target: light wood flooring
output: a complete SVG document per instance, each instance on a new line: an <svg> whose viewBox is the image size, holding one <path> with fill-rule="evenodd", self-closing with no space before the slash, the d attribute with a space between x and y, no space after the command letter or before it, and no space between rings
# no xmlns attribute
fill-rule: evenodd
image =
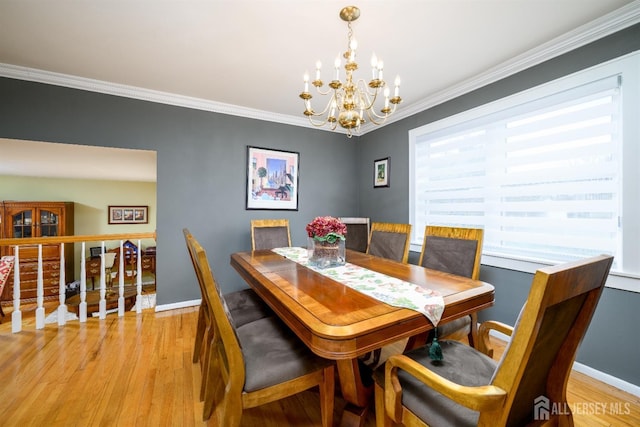
<svg viewBox="0 0 640 427"><path fill-rule="evenodd" d="M188 426L215 425L214 419L207 423L201 422L202 404L198 398L200 370L198 365L192 363L192 349L197 317L197 307L156 313L152 310L144 310L143 314L127 313L122 319L111 313L104 321L93 317L85 323L71 322L64 327L49 324L42 330L35 331L32 308L22 308L25 324L21 333L11 334L11 307L4 307L7 314L0 327L0 426ZM575 416L576 426L640 426L640 399L578 373L573 373L569 385L569 402L581 407L597 403L621 406L628 414L616 415L606 411L590 411ZM317 392L309 391L284 400L246 411L241 425L249 427L320 426L319 402ZM337 396L335 424L339 421L344 401ZM366 421L366 427L375 427L375 416L371 410ZM496 358L501 354L505 343L496 342ZM383 351L383 358L397 349L391 346Z"/></svg>

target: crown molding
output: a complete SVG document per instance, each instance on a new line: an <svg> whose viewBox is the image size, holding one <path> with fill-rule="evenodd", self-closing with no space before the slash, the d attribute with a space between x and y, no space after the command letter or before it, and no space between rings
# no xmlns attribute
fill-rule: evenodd
<svg viewBox="0 0 640 427"><path fill-rule="evenodd" d="M640 22L640 0L636 0L621 8L511 59L489 70L442 91L436 93L423 100L398 109L384 124L390 124L418 113L487 85L597 40ZM48 84L170 105L291 125L330 131L328 128L313 127L306 118L281 114L196 98L68 75L8 64L0 63L0 76L5 77ZM363 135L379 127L369 123L364 125L358 135Z"/></svg>
<svg viewBox="0 0 640 427"><path fill-rule="evenodd" d="M537 65L629 27L640 22L640 0L635 0L625 6L549 41L469 79L436 93L421 101L414 103L396 111L392 117L387 120L386 125L398 121L443 103ZM375 129L374 125L369 124L363 128L363 134Z"/></svg>
<svg viewBox="0 0 640 427"><path fill-rule="evenodd" d="M213 112L262 120L301 126L306 123L306 119L302 118L218 102L131 86L80 77L8 64L0 63L0 76L17 79L106 94L163 104Z"/></svg>

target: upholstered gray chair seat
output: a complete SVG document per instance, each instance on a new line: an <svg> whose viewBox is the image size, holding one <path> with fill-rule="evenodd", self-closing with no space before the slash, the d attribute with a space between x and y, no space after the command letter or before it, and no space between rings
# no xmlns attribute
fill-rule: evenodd
<svg viewBox="0 0 640 427"><path fill-rule="evenodd" d="M235 326L239 327L248 323L270 316L274 314L268 305L251 289L243 289L243 290L232 292L224 295L224 299L226 303Z"/></svg>
<svg viewBox="0 0 640 427"><path fill-rule="evenodd" d="M404 354L437 374L458 384L466 386L477 386L490 384L493 375L497 367L497 363L493 359L466 345L456 341L445 340L440 342L443 351L444 359L440 365L433 365L429 355L429 346L424 346ZM398 375L403 389L402 403L431 427L448 426L460 427L477 425L479 414L450 400L404 372L400 370ZM380 385L384 385L384 363L375 372L374 378Z"/></svg>
<svg viewBox="0 0 640 427"><path fill-rule="evenodd" d="M318 370L333 363L332 361L321 358L312 353L292 332L279 318L273 316L251 322L237 328L236 330L244 358L246 373L244 391L250 392L287 381Z"/></svg>

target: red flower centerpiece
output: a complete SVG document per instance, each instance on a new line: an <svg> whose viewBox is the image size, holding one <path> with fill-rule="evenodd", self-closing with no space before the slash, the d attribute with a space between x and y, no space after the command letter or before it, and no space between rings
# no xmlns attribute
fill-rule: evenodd
<svg viewBox="0 0 640 427"><path fill-rule="evenodd" d="M324 268L337 266L345 264L345 236L347 232L346 225L336 218L328 216L317 217L305 227L309 238L308 255L309 265Z"/></svg>

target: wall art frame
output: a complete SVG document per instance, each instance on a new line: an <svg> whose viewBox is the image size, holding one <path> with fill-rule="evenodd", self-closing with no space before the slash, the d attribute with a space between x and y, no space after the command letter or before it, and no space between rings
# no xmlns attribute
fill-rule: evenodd
<svg viewBox="0 0 640 427"><path fill-rule="evenodd" d="M111 205L108 208L108 224L148 224L148 206L140 205L129 206Z"/></svg>
<svg viewBox="0 0 640 427"><path fill-rule="evenodd" d="M299 178L299 168L300 154L296 152L251 146L247 146L246 168L247 172L246 185L246 209L266 210L298 210Z"/></svg>
<svg viewBox="0 0 640 427"><path fill-rule="evenodd" d="M390 157L374 160L374 182L373 184L374 188L390 187Z"/></svg>

